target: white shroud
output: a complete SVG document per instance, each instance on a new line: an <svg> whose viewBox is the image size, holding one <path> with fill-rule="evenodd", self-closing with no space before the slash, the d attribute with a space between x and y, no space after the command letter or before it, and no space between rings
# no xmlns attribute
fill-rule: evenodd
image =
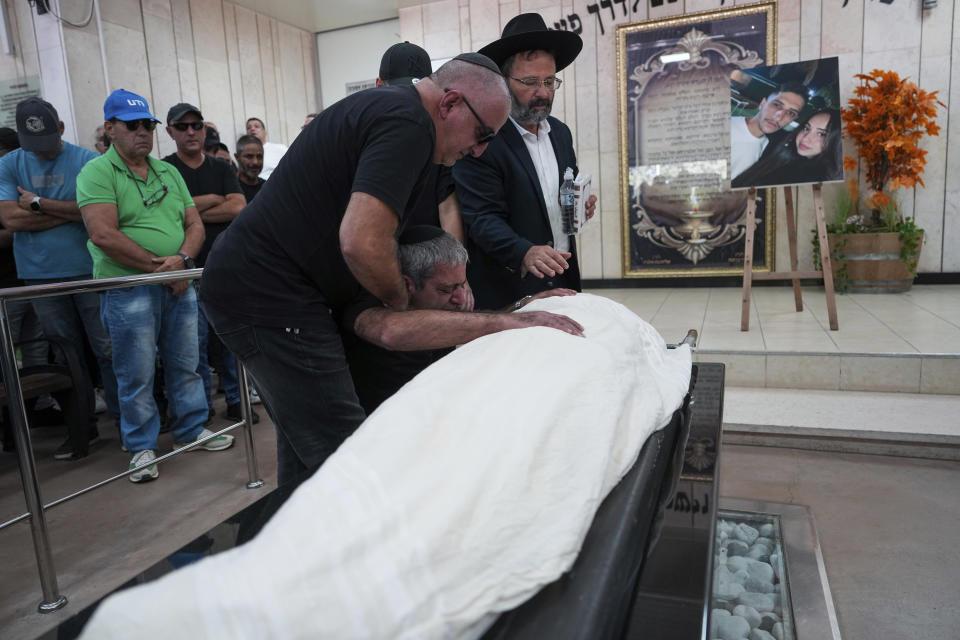
<svg viewBox="0 0 960 640"><path fill-rule="evenodd" d="M692 363L688 347L668 351L660 335L625 307L602 297L583 294L539 300L527 307L567 314L586 327L586 340L542 327L493 334L467 344L428 368L379 408L293 496L251 543L174 572L154 583L123 591L105 601L88 625L83 638L281 638L476 638L504 611L517 606L571 567L601 501L632 465L649 434L666 425L687 391Z"/></svg>

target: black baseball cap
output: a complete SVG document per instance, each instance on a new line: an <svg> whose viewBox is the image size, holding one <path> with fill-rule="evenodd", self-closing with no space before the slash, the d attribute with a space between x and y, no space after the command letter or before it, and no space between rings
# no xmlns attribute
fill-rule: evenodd
<svg viewBox="0 0 960 640"><path fill-rule="evenodd" d="M428 54L424 49L407 41L390 46L384 54L381 60L379 78L389 85L407 85L412 84L432 74L432 65Z"/></svg>
<svg viewBox="0 0 960 640"><path fill-rule="evenodd" d="M19 102L16 107L16 127L21 148L27 151L36 152L50 152L56 150L60 143L59 117L55 108L49 103L38 97L32 97Z"/></svg>
<svg viewBox="0 0 960 640"><path fill-rule="evenodd" d="M204 144L204 149L209 149L217 146L221 143L220 138L216 130L208 126L206 133Z"/></svg>
<svg viewBox="0 0 960 640"><path fill-rule="evenodd" d="M203 120L202 112L196 107L188 103L178 103L169 109L167 114L166 123L169 124L174 121L178 121L185 115L188 113L196 113L200 119Z"/></svg>

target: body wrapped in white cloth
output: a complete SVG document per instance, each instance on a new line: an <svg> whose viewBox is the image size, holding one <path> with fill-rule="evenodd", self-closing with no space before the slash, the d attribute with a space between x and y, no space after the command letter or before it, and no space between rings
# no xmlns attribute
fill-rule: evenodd
<svg viewBox="0 0 960 640"><path fill-rule="evenodd" d="M688 388L692 357L687 346L668 351L660 334L623 306L601 297L582 294L538 300L527 307L567 314L585 326L586 339L544 327L505 331L472 341L428 368L380 407L290 499L252 542L189 566L152 583L116 594L104 602L85 630L83 638L137 638L467 638L479 636L502 612L517 606L571 567L600 502L632 465L649 434L666 425Z"/></svg>

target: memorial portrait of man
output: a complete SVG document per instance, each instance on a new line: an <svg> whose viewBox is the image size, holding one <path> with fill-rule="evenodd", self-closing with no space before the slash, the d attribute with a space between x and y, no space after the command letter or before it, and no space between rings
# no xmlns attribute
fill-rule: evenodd
<svg viewBox="0 0 960 640"><path fill-rule="evenodd" d="M731 186L735 189L829 182L843 180L841 114L839 102L838 57L780 65L757 67L731 73ZM753 115L744 116L761 95L759 103Z"/></svg>

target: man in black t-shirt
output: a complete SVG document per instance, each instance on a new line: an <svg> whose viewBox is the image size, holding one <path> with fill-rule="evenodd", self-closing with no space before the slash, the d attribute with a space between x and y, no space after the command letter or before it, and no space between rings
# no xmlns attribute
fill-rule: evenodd
<svg viewBox="0 0 960 640"><path fill-rule="evenodd" d="M249 135L245 135L238 138L235 157L239 166L237 177L241 188L246 198L247 203L251 202L260 190L266 181L259 176L263 166L263 145L259 138Z"/></svg>
<svg viewBox="0 0 960 640"><path fill-rule="evenodd" d="M236 176L228 163L203 153L206 126L198 108L186 103L180 103L170 108L167 115L167 131L177 146L177 152L162 159L177 168L182 176L204 223L205 240L195 260L196 266L204 266L209 250L217 236L234 220L246 203ZM237 377L235 358L224 348L219 371L227 403L227 417L240 420L240 392ZM199 362L197 372L202 378L211 418L213 414L211 388L211 374L207 356L209 325L201 307L198 316ZM250 417L255 424L260 419L254 412Z"/></svg>
<svg viewBox="0 0 960 640"><path fill-rule="evenodd" d="M377 88L354 94L327 108L297 137L258 196L221 235L208 258L201 297L219 336L239 356L252 376L278 431L278 482L294 482L317 468L364 419L345 360L335 317L365 289L386 306L371 310L373 320L391 314L413 323L402 348L437 348L506 328L499 315L433 311L405 311L410 300L398 265L395 235L409 204L416 198L431 163L450 165L466 155L480 155L509 112L509 96L502 76L489 59L475 54L461 54L415 85ZM513 314L504 317L558 327L570 333L580 332L575 322L561 316L542 314Z"/></svg>

